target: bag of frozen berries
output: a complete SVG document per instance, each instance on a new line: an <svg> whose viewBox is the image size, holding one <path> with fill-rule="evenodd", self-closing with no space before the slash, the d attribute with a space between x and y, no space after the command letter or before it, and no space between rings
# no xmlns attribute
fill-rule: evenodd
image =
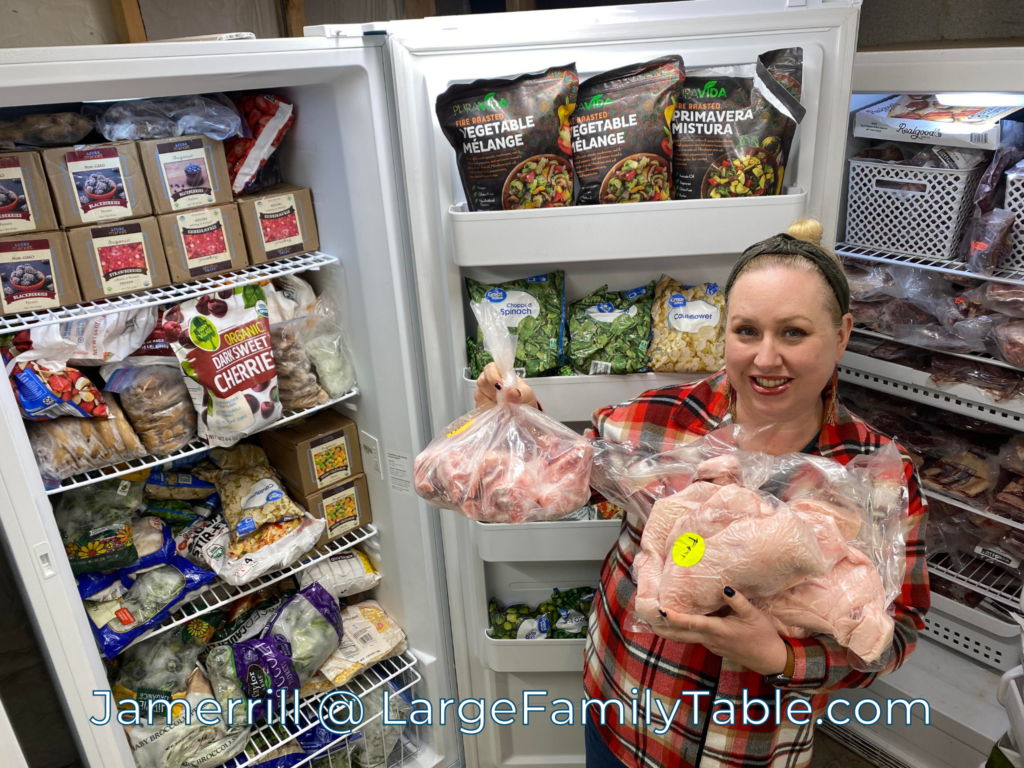
<svg viewBox="0 0 1024 768"><path fill-rule="evenodd" d="M279 398L277 374L272 349L266 297L260 285L245 285L164 308L163 330L186 376L185 381L199 416L198 435L212 446L224 447L233 445L245 436L262 430L281 417L282 409Z"/></svg>

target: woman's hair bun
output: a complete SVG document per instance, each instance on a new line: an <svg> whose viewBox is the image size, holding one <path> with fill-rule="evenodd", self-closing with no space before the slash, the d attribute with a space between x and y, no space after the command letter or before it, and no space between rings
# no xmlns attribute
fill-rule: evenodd
<svg viewBox="0 0 1024 768"><path fill-rule="evenodd" d="M806 218L800 220L794 221L787 230L787 234L799 240L807 242L820 247L823 234L823 225L818 221L811 218Z"/></svg>

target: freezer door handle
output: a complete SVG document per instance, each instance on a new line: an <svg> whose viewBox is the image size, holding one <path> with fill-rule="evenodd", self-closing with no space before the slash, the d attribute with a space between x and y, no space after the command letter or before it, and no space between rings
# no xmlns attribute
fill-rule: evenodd
<svg viewBox="0 0 1024 768"><path fill-rule="evenodd" d="M48 579L56 575L57 572L54 566L52 554L48 542L42 542L34 547L34 551L36 555L38 564L43 578Z"/></svg>

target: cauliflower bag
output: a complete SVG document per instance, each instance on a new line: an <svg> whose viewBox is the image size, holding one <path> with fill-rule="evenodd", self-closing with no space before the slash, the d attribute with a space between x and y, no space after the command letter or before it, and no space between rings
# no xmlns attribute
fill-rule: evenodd
<svg viewBox="0 0 1024 768"><path fill-rule="evenodd" d="M435 507L454 510L473 520L503 523L518 523L561 518L586 504L590 497L590 478L593 450L585 439L535 408L508 402L507 393L517 385L513 368L517 340L507 331L498 309L487 302L472 305L483 330L485 344L500 370L503 382L496 407L475 410L448 426L415 460L414 476L416 492Z"/></svg>

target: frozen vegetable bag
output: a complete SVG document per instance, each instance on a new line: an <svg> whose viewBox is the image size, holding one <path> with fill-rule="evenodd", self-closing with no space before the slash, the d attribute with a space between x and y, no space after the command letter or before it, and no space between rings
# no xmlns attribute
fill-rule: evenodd
<svg viewBox="0 0 1024 768"><path fill-rule="evenodd" d="M580 183L578 204L607 204L671 200L673 142L670 128L680 89L685 79L682 57L666 56L649 62L621 67L590 78L580 85L577 107L572 118L572 142L575 167Z"/></svg>
<svg viewBox="0 0 1024 768"><path fill-rule="evenodd" d="M470 211L514 210L573 205L573 171L568 119L575 107L579 79L574 64L508 79L491 79L453 85L436 99L436 113L443 132L456 151L457 163Z"/></svg>
<svg viewBox="0 0 1024 768"><path fill-rule="evenodd" d="M456 511L471 519L492 522L517 523L561 518L586 504L591 496L589 482L593 453L590 442L531 406L507 402L507 394L517 383L513 366L515 344L496 305L486 301L472 306L484 333L485 344L495 360L505 386L497 393L497 407L475 410L449 425L416 459L414 471L415 491L433 506Z"/></svg>
<svg viewBox="0 0 1024 768"><path fill-rule="evenodd" d="M339 646L342 633L342 619L338 601L320 583L312 582L285 603L263 631L261 637L281 636L290 642L293 666L299 679L299 685L303 685L314 676L320 667Z"/></svg>
<svg viewBox="0 0 1024 768"><path fill-rule="evenodd" d="M662 372L703 372L716 371L724 365L724 297L716 283L689 285L681 284L664 274L657 285L652 313L652 337L649 353L650 370Z"/></svg>
<svg viewBox="0 0 1024 768"><path fill-rule="evenodd" d="M277 373L273 356L267 306L263 289L258 285L246 285L204 296L167 309L164 314L164 333L175 352L186 377L186 384L199 415L198 435L212 446L231 446L243 437L263 429L281 417L282 410L277 389Z"/></svg>
<svg viewBox="0 0 1024 768"><path fill-rule="evenodd" d="M514 367L524 376L540 376L558 370L563 352L565 304L564 271L558 271L494 285L483 284L466 277L467 290L475 312L478 305L487 304L494 306L499 312L505 326L516 342ZM470 366L474 377L478 377L486 365L493 360L489 352L484 349L484 332L481 325L476 341L468 340Z"/></svg>

